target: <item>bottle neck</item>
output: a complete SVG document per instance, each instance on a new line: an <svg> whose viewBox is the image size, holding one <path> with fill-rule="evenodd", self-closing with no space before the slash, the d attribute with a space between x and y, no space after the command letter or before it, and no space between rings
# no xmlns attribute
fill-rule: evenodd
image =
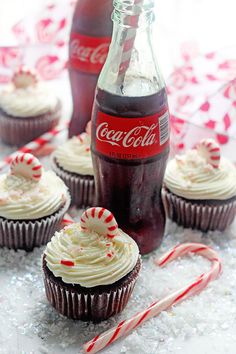
<svg viewBox="0 0 236 354"><path fill-rule="evenodd" d="M114 10L112 15L112 19L114 23L114 25L118 25L122 27L122 28L131 29L141 28L144 29L149 26L153 23L155 19L154 12L154 0L114 0L113 4L114 6Z"/></svg>
<svg viewBox="0 0 236 354"><path fill-rule="evenodd" d="M145 96L158 92L164 85L164 83L157 66L157 62L153 51L152 40L152 25L154 21L154 11L153 13L154 0L114 0L114 10L112 18L114 23L112 40L108 56L98 81L98 87L109 92L121 95L132 96Z"/></svg>

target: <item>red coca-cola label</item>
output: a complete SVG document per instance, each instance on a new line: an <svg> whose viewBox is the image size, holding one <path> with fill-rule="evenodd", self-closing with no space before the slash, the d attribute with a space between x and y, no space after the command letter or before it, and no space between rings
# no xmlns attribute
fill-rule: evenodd
<svg viewBox="0 0 236 354"><path fill-rule="evenodd" d="M96 140L95 147L96 151L106 156L118 159L132 160L153 157L161 153L169 144L169 113L167 108L159 113L141 118L122 118L106 114L100 111L98 112L96 126Z"/></svg>
<svg viewBox="0 0 236 354"><path fill-rule="evenodd" d="M99 74L105 62L108 52L111 39L110 37L92 37L84 35L77 33L71 33L70 41L69 60L69 66L80 71L92 73Z"/></svg>

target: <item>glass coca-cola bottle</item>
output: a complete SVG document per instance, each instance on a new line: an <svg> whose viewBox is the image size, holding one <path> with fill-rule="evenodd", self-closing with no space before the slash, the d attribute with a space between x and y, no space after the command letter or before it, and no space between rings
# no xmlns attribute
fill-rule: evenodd
<svg viewBox="0 0 236 354"><path fill-rule="evenodd" d="M95 172L95 180L97 192L96 204L111 210L114 214L121 228L134 238L138 244L143 255L159 247L163 237L165 225L165 216L161 196L162 183L169 151L169 116L166 89L163 79L158 68L151 41L152 25L154 21L154 0L114 0L114 6L113 19L114 25L112 41L107 59L99 78L95 98L92 117L92 155Z"/></svg>
<svg viewBox="0 0 236 354"><path fill-rule="evenodd" d="M112 0L78 0L75 9L70 36L69 51L69 63L68 63L73 105L73 111L69 127L69 136L71 137L85 131L86 126L91 117L92 106L98 77L106 59L111 39L112 29L111 12L112 14Z"/></svg>

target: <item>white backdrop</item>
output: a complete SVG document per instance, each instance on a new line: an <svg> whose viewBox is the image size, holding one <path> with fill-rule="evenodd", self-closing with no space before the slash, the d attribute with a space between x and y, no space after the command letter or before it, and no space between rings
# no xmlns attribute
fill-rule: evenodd
<svg viewBox="0 0 236 354"><path fill-rule="evenodd" d="M221 48L230 45L235 44L236 40L234 25L235 27L236 0L156 0L156 7L157 19L156 23L157 39L156 43L160 65L165 75L168 75L174 66L180 62L180 52L181 46L191 43L195 43L195 50L205 51L209 51ZM10 30L13 25L22 18L28 16L34 16L46 4L50 4L50 0L0 0L0 45L10 45L14 44L14 38ZM62 3L69 0L57 0L57 4Z"/></svg>

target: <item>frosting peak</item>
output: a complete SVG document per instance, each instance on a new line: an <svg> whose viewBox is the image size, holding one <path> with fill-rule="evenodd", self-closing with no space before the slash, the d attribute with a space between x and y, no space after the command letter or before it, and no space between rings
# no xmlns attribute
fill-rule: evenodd
<svg viewBox="0 0 236 354"><path fill-rule="evenodd" d="M68 197L68 194L66 186L60 178L56 176L54 172L49 171L43 173L39 182L19 175L5 174L0 176L0 216L12 220L28 220L37 219L51 215L60 209L60 208L65 202Z"/></svg>
<svg viewBox="0 0 236 354"><path fill-rule="evenodd" d="M76 137L76 136L70 139L62 145L54 152L53 157L55 157L56 161L59 165L61 167L66 171L83 175L87 175L94 176L91 154L90 150L91 138L88 133L84 133Z"/></svg>
<svg viewBox="0 0 236 354"><path fill-rule="evenodd" d="M53 111L56 107L58 103L58 98L54 94L48 87L46 83L39 82L32 85L18 88L13 85L9 85L5 90L1 92L0 97L0 108L5 112L10 115L14 117L20 117L24 118L37 116Z"/></svg>
<svg viewBox="0 0 236 354"><path fill-rule="evenodd" d="M56 233L48 244L45 252L47 265L54 275L61 278L65 283L76 284L86 287L92 287L112 284L128 274L136 265L139 255L138 245L133 240L119 228L116 237L112 238L97 233L97 232L89 230L86 231L82 229L80 224L73 224Z"/></svg>
<svg viewBox="0 0 236 354"><path fill-rule="evenodd" d="M231 162L222 157L217 160L217 166L209 163L203 155L196 149L185 152L187 153L180 156L178 155L168 163L164 180L166 186L169 190L177 195L187 199L201 200L210 199L226 200L236 196L236 169Z"/></svg>

